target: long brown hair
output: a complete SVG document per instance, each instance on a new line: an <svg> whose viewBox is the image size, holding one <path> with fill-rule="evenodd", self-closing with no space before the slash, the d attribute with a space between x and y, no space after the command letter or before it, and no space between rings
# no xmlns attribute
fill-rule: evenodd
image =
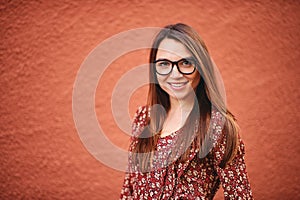
<svg viewBox="0 0 300 200"><path fill-rule="evenodd" d="M195 30L184 24L179 23L174 25L168 25L158 33L154 40L150 53L149 88L147 106L152 107L158 105L162 106L166 112L162 112L151 110L150 117L147 122L148 124L137 139L138 141L133 151L134 154L133 159L134 163L139 166L142 171L147 171L151 170L151 165L152 159L160 134L163 125L167 114L170 109L170 102L169 95L162 89L158 83L154 63L159 46L162 40L167 38L176 40L183 44L192 54L196 61L197 69L201 76L200 81L195 91L195 104L182 129L184 136L179 139L178 144L185 146L184 151L177 160L182 161L186 160L191 149L195 147L201 152L203 141L208 131L208 126L211 117L212 107L216 108L222 115L224 119L224 123L223 130L226 134L226 148L223 160L220 164L221 167L224 167L234 155L236 148L238 127L233 116L226 107L224 98L222 97L220 89L217 85L214 70L214 65L210 57L207 47ZM190 127L195 127L196 124L196 129Z"/></svg>

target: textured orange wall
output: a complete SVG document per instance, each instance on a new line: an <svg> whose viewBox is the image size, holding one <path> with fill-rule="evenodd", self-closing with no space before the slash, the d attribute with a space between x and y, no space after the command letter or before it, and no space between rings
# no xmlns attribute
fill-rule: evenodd
<svg viewBox="0 0 300 200"><path fill-rule="evenodd" d="M192 26L201 34L222 74L226 87L229 106L238 119L242 130L241 134L246 144L246 161L254 195L258 199L300 199L299 174L299 103L300 48L300 1L229 1L189 1L190 3L167 1L79 1L13 1L1 0L0 30L1 36L0 101L0 199L118 199L124 173L106 167L89 154L79 139L72 116L72 91L77 72L81 64L90 51L105 39L122 31L149 26L163 26L170 23L183 22ZM141 51L120 58L108 69L98 86L96 97L96 109L99 120L111 140L120 147L127 149L128 137L117 128L112 119L109 103L112 89L119 77L135 64L141 64L147 60L147 52ZM146 87L136 92L131 99L130 110L132 115L136 106L145 103ZM223 199L220 191L215 199Z"/></svg>

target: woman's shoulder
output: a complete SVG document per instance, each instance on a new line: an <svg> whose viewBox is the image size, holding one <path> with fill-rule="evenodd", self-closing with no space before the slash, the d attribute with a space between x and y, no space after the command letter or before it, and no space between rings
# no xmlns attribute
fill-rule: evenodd
<svg viewBox="0 0 300 200"><path fill-rule="evenodd" d="M231 150L234 151L235 156L231 159L235 159L236 157L240 157L244 156L245 152L245 146L244 142L241 137L239 127L237 130L236 134L230 133L229 134L228 129L224 129L227 122L227 126L232 126L230 127L234 126L228 124L231 123L236 123L234 117L230 112L230 116L234 119L230 122L223 113L216 108L212 108L211 118L211 122L210 126L211 130L210 135L214 142L213 149L212 153L213 152L215 156L215 160L219 163L221 162L225 154L228 142L231 142L235 140L236 146Z"/></svg>
<svg viewBox="0 0 300 200"><path fill-rule="evenodd" d="M132 133L130 138L130 142L129 151L132 152L138 142L138 139L141 133L144 129L145 127L148 123L150 116L150 110L149 106L145 105L146 106L139 106L134 115L132 123Z"/></svg>
<svg viewBox="0 0 300 200"><path fill-rule="evenodd" d="M132 124L132 135L134 136L138 136L142 129L148 124L150 116L150 107L147 105L143 105L145 106L139 106L134 115L134 116Z"/></svg>
<svg viewBox="0 0 300 200"><path fill-rule="evenodd" d="M209 126L209 135L212 139L216 141L221 137L222 137L222 132L224 135L223 129L225 124L226 118L215 106L212 106L211 112L211 116Z"/></svg>

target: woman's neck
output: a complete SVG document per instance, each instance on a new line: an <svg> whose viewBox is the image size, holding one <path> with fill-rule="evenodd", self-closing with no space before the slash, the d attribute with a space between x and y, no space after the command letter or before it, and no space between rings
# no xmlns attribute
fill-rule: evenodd
<svg viewBox="0 0 300 200"><path fill-rule="evenodd" d="M181 100L170 97L170 109L167 114L161 133L161 137L167 136L183 127L189 115L193 108L194 104L194 97L192 98L187 99L187 98Z"/></svg>
<svg viewBox="0 0 300 200"><path fill-rule="evenodd" d="M170 98L170 113L179 112L177 111L184 113L190 113L194 105L195 100L193 95L190 96L192 97L188 97L184 99L182 99Z"/></svg>

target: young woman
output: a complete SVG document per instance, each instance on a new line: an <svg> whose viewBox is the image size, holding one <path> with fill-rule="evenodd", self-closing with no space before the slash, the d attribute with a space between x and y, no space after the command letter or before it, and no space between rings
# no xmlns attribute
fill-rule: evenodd
<svg viewBox="0 0 300 200"><path fill-rule="evenodd" d="M246 171L244 159L245 150L244 145L238 133L238 127L233 116L226 107L225 100L217 80L213 62L204 43L197 33L190 27L184 24L177 24L167 26L159 32L154 41L150 54L150 78L148 100L147 106L140 107L136 113L133 125L133 134L129 152L129 166L125 176L124 184L121 193L121 199L213 199L221 183L225 199L252 199L252 194Z"/></svg>

